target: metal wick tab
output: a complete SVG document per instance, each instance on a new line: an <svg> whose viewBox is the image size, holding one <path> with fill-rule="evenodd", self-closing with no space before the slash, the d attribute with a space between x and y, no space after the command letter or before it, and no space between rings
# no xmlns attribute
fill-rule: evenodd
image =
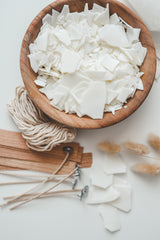
<svg viewBox="0 0 160 240"><path fill-rule="evenodd" d="M76 189L75 188L80 177L81 171L80 172L80 168L77 164L76 169L74 176L74 181L72 187L72 189Z"/></svg>
<svg viewBox="0 0 160 240"><path fill-rule="evenodd" d="M86 198L88 194L89 190L89 186L87 185L81 190L80 194L76 195L79 197L80 201L84 198Z"/></svg>
<svg viewBox="0 0 160 240"><path fill-rule="evenodd" d="M74 147L69 146L65 146L64 148L63 146L63 151L67 153L72 153L74 149L72 148Z"/></svg>

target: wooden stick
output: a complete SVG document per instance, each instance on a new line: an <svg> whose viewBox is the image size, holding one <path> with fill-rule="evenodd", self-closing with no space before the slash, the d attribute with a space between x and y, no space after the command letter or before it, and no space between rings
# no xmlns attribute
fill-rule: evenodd
<svg viewBox="0 0 160 240"><path fill-rule="evenodd" d="M0 171L11 171L9 172L14 171L24 170L25 169L14 167L4 166L0 165Z"/></svg>
<svg viewBox="0 0 160 240"><path fill-rule="evenodd" d="M92 153L84 153L82 158L82 162L78 165L82 168L87 168L91 167L92 163Z"/></svg>
<svg viewBox="0 0 160 240"><path fill-rule="evenodd" d="M38 183L42 183L42 180L29 180L31 181L27 180L29 181L22 181L8 182L2 182L1 181L0 186L10 185L21 184L29 184ZM52 178L54 179L50 179L46 182L57 182L61 179ZM65 183L72 183L72 181L66 180Z"/></svg>
<svg viewBox="0 0 160 240"><path fill-rule="evenodd" d="M63 193L63 194L66 193L73 193L82 191L82 189L75 189L71 190L61 190L57 191L49 192L40 196L39 198L52 196L55 195ZM36 193L32 194L26 194L21 198L14 201L23 201L24 199L25 198L34 196L39 194L41 193ZM9 196L3 197L4 200L12 199L18 196L19 195L13 195Z"/></svg>
<svg viewBox="0 0 160 240"><path fill-rule="evenodd" d="M45 176L41 175L35 175L25 174L21 174L17 173L19 174L12 172L4 172L0 171L0 175L4 175L13 177L22 178L42 178L52 176L50 174L48 175L43 175ZM56 177L65 177L66 175L67 174L63 175L56 175Z"/></svg>
<svg viewBox="0 0 160 240"><path fill-rule="evenodd" d="M128 154L128 153L141 157L148 159L149 157L149 159L158 160L160 161L160 158L155 157L151 156L148 156L143 154L139 154L135 152L127 151L122 151L124 152Z"/></svg>
<svg viewBox="0 0 160 240"><path fill-rule="evenodd" d="M48 193L50 191L62 183L68 178L73 175L76 170L75 168L72 172L71 170L71 173L67 175L64 179L61 180L57 183L43 192L42 192L37 195L32 197L27 200L26 200L23 202L14 206L11 208L9 209L12 210L13 210L20 206L21 206L33 200L38 198L44 194ZM15 201L13 200L20 198L18 197L12 200L10 201Z"/></svg>
<svg viewBox="0 0 160 240"><path fill-rule="evenodd" d="M17 199L21 197L25 194L29 193L29 192L34 190L38 187L45 183L50 179L51 179L51 177L55 176L60 170L64 165L68 159L70 153L66 153L66 157L65 158L58 168L51 174L51 176L46 178L39 183L35 186L26 191L25 192L14 199L10 201L7 202L7 203L0 205L0 207L5 206L11 203L12 203L12 201Z"/></svg>

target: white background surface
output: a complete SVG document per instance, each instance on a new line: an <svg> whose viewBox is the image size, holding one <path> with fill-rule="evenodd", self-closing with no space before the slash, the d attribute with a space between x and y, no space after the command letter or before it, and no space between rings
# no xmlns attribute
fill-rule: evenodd
<svg viewBox="0 0 160 240"><path fill-rule="evenodd" d="M133 210L128 214L120 213L121 223L121 231L114 234L111 234L105 231L101 220L95 207L88 206L81 202L75 199L55 199L37 200L16 210L11 212L5 208L0 210L0 240L22 240L35 239L44 240L56 239L85 240L90 239L95 240L99 239L122 240L160 240L160 177L144 177L133 174L128 169L128 179L131 183L133 188ZM19 68L19 57L21 42L24 34L29 24L36 14L51 1L44 0L13 0L0 1L0 28L1 32L0 39L0 64L1 68L0 103L0 129L17 130L14 124L7 113L6 105L14 96L14 91L16 86L22 84L22 81ZM85 147L85 151L93 151L93 163L98 163L103 156L96 150L96 145L99 141L107 139L115 141L119 143L128 140L146 143L148 133L153 132L160 135L160 111L159 107L160 101L160 82L155 82L153 87L148 97L143 105L130 117L121 123L111 127L99 130L80 130L76 140L80 142ZM22 187L0 187L0 197L13 193L18 193L24 189ZM135 160L128 156L124 158L129 167ZM160 39L160 34L151 33L157 43ZM87 176L88 170L85 170L82 175ZM1 176L0 181L5 180Z"/></svg>

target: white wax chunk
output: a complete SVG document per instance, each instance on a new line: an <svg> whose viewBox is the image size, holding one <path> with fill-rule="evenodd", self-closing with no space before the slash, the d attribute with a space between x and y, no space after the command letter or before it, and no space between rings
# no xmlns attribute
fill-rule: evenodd
<svg viewBox="0 0 160 240"><path fill-rule="evenodd" d="M99 30L99 35L100 39L104 41L111 46L118 47L127 47L129 46L129 42L127 38L127 36L124 29L125 28L120 25L110 24L103 27Z"/></svg>
<svg viewBox="0 0 160 240"><path fill-rule="evenodd" d="M90 189L86 200L87 204L98 204L111 202L119 198L120 197L120 193L114 188L112 186L106 189L101 189L97 187L92 187L94 186L90 187Z"/></svg>
<svg viewBox="0 0 160 240"><path fill-rule="evenodd" d="M69 46L71 43L68 33L65 29L61 29L61 30L55 32L55 36L63 43L67 46Z"/></svg>
<svg viewBox="0 0 160 240"><path fill-rule="evenodd" d="M83 99L80 106L80 112L83 114L87 113L87 115L94 119L101 119L103 116L104 104L105 106L106 90L105 83L103 82L98 82L96 81L91 83L88 89L84 95Z"/></svg>
<svg viewBox="0 0 160 240"><path fill-rule="evenodd" d="M120 20L117 14L115 13L111 15L109 20L110 24L117 24L121 21Z"/></svg>
<svg viewBox="0 0 160 240"><path fill-rule="evenodd" d="M102 65L110 71L113 72L118 64L119 64L119 61L115 59L115 58L108 54L107 53L102 61Z"/></svg>
<svg viewBox="0 0 160 240"><path fill-rule="evenodd" d="M77 53L73 51L65 50L64 54L62 55L61 64L61 72L64 73L73 73L77 70L78 66L79 63L81 59L79 55L78 53L77 55Z"/></svg>
<svg viewBox="0 0 160 240"><path fill-rule="evenodd" d="M117 209L116 209L113 207L107 204L103 204L98 207L99 213L100 214L102 218L104 223L104 227L111 232L114 232L120 230L120 221Z"/></svg>
<svg viewBox="0 0 160 240"><path fill-rule="evenodd" d="M114 185L113 185L115 189L120 192L120 198L112 202L111 205L125 212L129 212L131 209L131 188L126 186Z"/></svg>
<svg viewBox="0 0 160 240"><path fill-rule="evenodd" d="M134 90L130 89L124 87L122 88L121 89L118 95L117 99L121 102L124 103L122 102L126 102L126 100L130 97L131 97L133 91Z"/></svg>
<svg viewBox="0 0 160 240"><path fill-rule="evenodd" d="M110 186L113 182L113 175L108 175L101 171L102 170L94 169L96 170L92 170L92 173L90 177L92 185L96 186L97 187L105 189Z"/></svg>
<svg viewBox="0 0 160 240"><path fill-rule="evenodd" d="M128 28L127 31L127 36L130 43L137 42L139 41L140 29L134 28Z"/></svg>
<svg viewBox="0 0 160 240"><path fill-rule="evenodd" d="M48 43L48 40L49 32L47 31L45 32L38 37L36 41L37 44L37 48L42 51L46 51Z"/></svg>
<svg viewBox="0 0 160 240"><path fill-rule="evenodd" d="M36 39L29 47L30 53L28 57L33 71L38 74L35 84L42 87L39 91L47 96L53 106L62 111L69 113L75 113L80 117L86 115L94 119L102 119L104 112L112 112L113 114L122 107L129 97L133 97L137 89L143 90L143 84L141 80L142 73L140 73L139 66L141 66L146 56L147 49L143 47L139 39L140 30L132 27L115 13L109 16L109 4L103 7L97 4L93 4L93 9L89 10L87 4L85 4L84 11L79 13L75 12L70 13L69 9L69 5L65 5L60 13L52 8L52 15L48 14L42 19L42 25ZM160 77L159 69L158 67L156 77ZM157 50L157 56L160 53ZM160 65L158 61L157 66Z"/></svg>

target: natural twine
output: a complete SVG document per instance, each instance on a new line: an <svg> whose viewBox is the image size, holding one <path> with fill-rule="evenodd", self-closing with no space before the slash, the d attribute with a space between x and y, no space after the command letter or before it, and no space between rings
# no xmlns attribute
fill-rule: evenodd
<svg viewBox="0 0 160 240"><path fill-rule="evenodd" d="M38 151L49 151L58 144L63 143L72 142L76 135L76 129L65 126L51 119L40 110L33 102L29 96L25 87L20 86L16 88L15 98L10 105L7 105L8 110L10 115L21 132L23 137L26 141L27 146L32 149Z"/></svg>

